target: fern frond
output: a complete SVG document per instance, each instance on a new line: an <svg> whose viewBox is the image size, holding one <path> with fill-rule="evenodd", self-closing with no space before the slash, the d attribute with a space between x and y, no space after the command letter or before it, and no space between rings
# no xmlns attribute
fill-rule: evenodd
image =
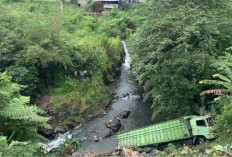
<svg viewBox="0 0 232 157"><path fill-rule="evenodd" d="M28 106L25 104L29 103L29 97L26 97L22 96L18 98L15 98L11 101L9 105L7 105L0 110L0 116L14 120L22 120L33 123L36 123L42 126L45 126L47 121L49 120L49 118L43 117L38 115L38 113L42 113L43 111L36 106L34 105Z"/></svg>
<svg viewBox="0 0 232 157"><path fill-rule="evenodd" d="M13 99L10 103L10 105L14 105L15 106L28 104L30 102L30 98L25 96L21 96L18 98L13 98Z"/></svg>
<svg viewBox="0 0 232 157"><path fill-rule="evenodd" d="M25 120L29 122L44 124L45 123L48 121L48 118L37 115L37 112L35 112L35 106L26 106L18 105L17 107L15 106L7 106L0 110L0 116L4 116L3 117L15 120Z"/></svg>
<svg viewBox="0 0 232 157"><path fill-rule="evenodd" d="M0 90L0 107L2 107L8 104L10 100L10 98L7 92L3 90Z"/></svg>

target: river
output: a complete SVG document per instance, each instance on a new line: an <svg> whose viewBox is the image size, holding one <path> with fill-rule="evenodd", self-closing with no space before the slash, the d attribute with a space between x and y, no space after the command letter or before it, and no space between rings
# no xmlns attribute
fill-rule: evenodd
<svg viewBox="0 0 232 157"><path fill-rule="evenodd" d="M131 110L131 113L127 119L123 119L122 122L123 126L120 130L120 132L134 129L148 125L152 123L150 119L152 114L151 105L150 103L142 103L142 98L143 90L138 84L135 80L134 76L130 72L130 56L127 49L126 44L123 40L122 42L125 53L124 63L122 64L121 71L121 75L112 83L108 86L111 91L118 94L119 97L116 102L112 103L110 108L103 117L93 119L83 124L82 126L67 133L69 138L76 139L82 139L82 148L78 152L83 154L87 153L91 153L110 152L115 150L116 142L116 135L111 136L103 139L97 142L93 140L95 136L102 133L106 129L106 124L111 118L116 117L123 111L127 110ZM57 138L48 144L49 148L54 148L64 141L61 137Z"/></svg>
<svg viewBox="0 0 232 157"><path fill-rule="evenodd" d="M113 92L117 93L119 97L117 101L113 103L110 110L106 112L104 116L89 121L79 128L72 131L74 138L80 138L85 141L82 142L82 147L79 152L82 153L87 153L92 152L96 153L113 151L115 149L116 141L116 137L117 136L113 135L107 138L103 138L100 142L95 142L92 137L105 126L106 122L110 120L112 117L116 117L119 113L125 110L132 110L132 111L128 118L122 121L124 127L119 131L126 131L149 125L152 123L150 119L152 114L151 105L150 103L142 103L141 95L144 93L141 87L139 87L138 83L134 81L136 79L131 75L130 70L130 66L129 62L130 60L130 56L127 49L126 44L123 40L122 42L126 54L125 57L125 61L122 65L121 70L121 75L114 82L109 85L109 89ZM123 97L127 94L130 94L125 97Z"/></svg>

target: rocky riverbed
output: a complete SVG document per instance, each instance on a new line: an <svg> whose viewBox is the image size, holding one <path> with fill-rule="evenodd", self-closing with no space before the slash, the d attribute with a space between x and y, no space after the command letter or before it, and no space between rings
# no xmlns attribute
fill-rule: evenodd
<svg viewBox="0 0 232 157"><path fill-rule="evenodd" d="M126 55L125 57L125 61L122 65L121 71L121 75L115 79L116 80L108 85L110 93L115 93L118 95L112 95L103 108L107 108L106 110L101 112L100 116L90 116L91 119L75 128L68 132L69 137L73 140L80 139L82 144L81 148L78 152L83 154L87 154L91 152L96 153L107 152L107 153L115 151L116 146L116 137L115 135L123 131L126 131L152 124L151 119L152 111L150 108L152 103L142 103L143 88L139 87L138 83L135 80L134 76L130 72L130 66L129 62L130 58L129 54L126 48L125 42L121 42L123 43ZM97 106L92 106L91 112L99 111ZM58 143L55 139L52 143L53 146ZM108 105L108 102L112 103L112 105ZM90 115L88 114L82 114L85 115Z"/></svg>

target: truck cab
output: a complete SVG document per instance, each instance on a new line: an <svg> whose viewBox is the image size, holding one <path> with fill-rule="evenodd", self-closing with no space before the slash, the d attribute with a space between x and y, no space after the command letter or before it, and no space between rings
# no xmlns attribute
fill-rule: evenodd
<svg viewBox="0 0 232 157"><path fill-rule="evenodd" d="M216 138L216 135L213 130L214 130L214 124L211 116L189 116L187 120L189 130L192 137L193 143L195 144L202 143L206 140L208 140Z"/></svg>

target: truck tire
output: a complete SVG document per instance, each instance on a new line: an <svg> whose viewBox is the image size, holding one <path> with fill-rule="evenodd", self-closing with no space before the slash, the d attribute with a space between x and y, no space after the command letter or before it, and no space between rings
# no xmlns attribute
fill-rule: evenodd
<svg viewBox="0 0 232 157"><path fill-rule="evenodd" d="M206 138L201 136L197 136L199 137L195 137L193 141L193 143L194 145L201 144L205 142Z"/></svg>

